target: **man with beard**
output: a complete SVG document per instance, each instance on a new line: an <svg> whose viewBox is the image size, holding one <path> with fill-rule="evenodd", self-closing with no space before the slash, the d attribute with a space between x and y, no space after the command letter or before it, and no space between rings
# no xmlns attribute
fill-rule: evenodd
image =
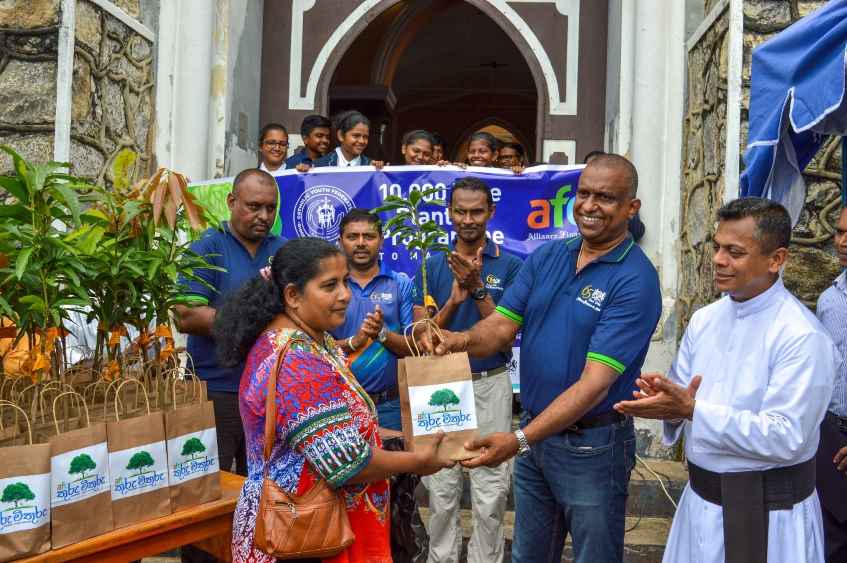
<svg viewBox="0 0 847 563"><path fill-rule="evenodd" d="M613 404L630 397L661 313L661 296L657 271L627 231L627 222L639 209L636 168L621 155L598 155L582 170L575 196L574 215L581 236L545 243L528 257L513 284L506 292L494 312L465 332L445 332L434 352L466 351L473 357L486 357L512 344L519 329L522 333L520 362L522 415L521 430L484 435L465 446L480 451L480 456L463 463L466 467L496 466L516 455L514 488L516 517L511 559L517 563L560 560L566 536L570 533L576 563L618 562L622 560L626 501L629 477L635 461L635 436L632 418L614 412Z"/></svg>
<svg viewBox="0 0 847 563"><path fill-rule="evenodd" d="M406 275L393 271L380 261L383 239L379 217L365 209L355 208L347 213L340 223L340 246L348 261L351 296L344 324L334 331L333 335L347 355L351 370L375 404L384 449L403 451L397 376L397 359L408 354L408 347L402 334L404 328L412 322L414 285ZM427 536L418 512L414 491L421 479L415 474L400 474L391 477L391 539L393 560L398 563L418 563L425 557Z"/></svg>
<svg viewBox="0 0 847 563"><path fill-rule="evenodd" d="M434 300L439 310L434 319L438 325L453 331L465 330L493 313L504 292L512 283L521 267L521 259L505 252L486 236L486 228L496 209L489 186L480 179L469 177L456 181L449 194L448 211L456 238L451 252L434 255L427 260L427 283L430 294L425 301ZM503 560L503 518L509 486L509 465L505 464L498 467L480 467L470 471L470 479L473 520L473 530L468 547L468 561L472 563L497 563ZM512 390L507 365L511 357L511 340L484 356L471 359L476 413L480 432L506 432L511 428L512 412ZM462 533L459 518L463 473L458 465L423 479L429 491L430 537L429 562L457 562L460 556ZM418 283L416 318L424 317L422 284Z"/></svg>
<svg viewBox="0 0 847 563"><path fill-rule="evenodd" d="M664 562L695 561L703 563L808 563L825 561L820 503L815 490L815 460L820 426L831 398L836 364L836 350L825 329L810 311L784 287L779 275L789 256L791 221L785 207L766 199L752 197L733 200L719 209L713 259L715 288L725 296L693 313L668 376L644 373L638 381L636 400L622 401L614 408L629 415L664 420L664 443L669 446L683 436L690 478L679 502L664 555Z"/></svg>
<svg viewBox="0 0 847 563"><path fill-rule="evenodd" d="M208 262L222 270L203 269L193 272L209 286L194 280L181 280L187 287L186 294L192 301L192 305L177 305L175 319L177 328L188 335L187 348L199 377L207 382L209 400L213 400L217 427L218 451L221 470L232 471L233 460L237 474L246 475L246 454L243 429L238 406L238 390L243 366L228 369L218 365L211 332L217 307L245 282L259 274L260 269L268 265L273 255L285 243L284 239L270 233L277 214L278 187L274 179L269 173L256 169L247 169L237 175L227 201L230 212L230 220L221 224L221 230L210 229L191 245L192 251L205 257Z"/></svg>

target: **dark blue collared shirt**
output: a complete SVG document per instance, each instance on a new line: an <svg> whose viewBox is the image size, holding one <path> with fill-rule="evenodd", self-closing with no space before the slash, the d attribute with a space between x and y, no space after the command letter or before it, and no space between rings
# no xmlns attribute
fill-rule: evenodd
<svg viewBox="0 0 847 563"><path fill-rule="evenodd" d="M205 269L195 270L194 274L216 289L213 290L194 280L181 279L181 283L187 286L185 293L194 297L197 304L218 308L226 299L246 282L257 275L262 267L269 265L272 257L285 241L283 237L272 235L266 236L257 249L255 256L251 255L238 239L231 233L228 222L222 223L223 230L209 229L196 241L191 245L191 250L205 257L210 264L224 268L226 272ZM196 335L189 335L187 339L187 350L193 360L195 368L200 379L206 380L209 391L237 393L243 365L232 368L218 366L214 339L208 336Z"/></svg>
<svg viewBox="0 0 847 563"><path fill-rule="evenodd" d="M306 164L310 166L314 166L314 161L308 156L308 152L304 147L304 149L294 154L285 161L285 169L294 169L297 165L301 164Z"/></svg>
<svg viewBox="0 0 847 563"><path fill-rule="evenodd" d="M501 247L488 240L483 251L482 281L495 303L499 302L505 291L515 279L522 265L520 258L502 251ZM446 253L438 253L427 258L427 279L428 291L439 309L447 302L451 294L454 277L448 265ZM446 328L451 331L463 331L469 329L482 319L477 305L470 296L455 311ZM505 365L511 358L511 352L498 352L486 358L470 358L471 368L475 373L492 369ZM416 305L423 306L423 288L418 275L416 282Z"/></svg>
<svg viewBox="0 0 847 563"><path fill-rule="evenodd" d="M537 249L528 257L514 283L506 292L495 311L521 326L520 384L522 404L532 417L537 416L559 395L578 381L588 360L605 364L619 374L604 400L586 414L590 416L609 411L617 401L630 400L662 309L660 286L656 269L630 236L611 251L590 263L577 273L576 266L582 241L581 237L549 242Z"/></svg>

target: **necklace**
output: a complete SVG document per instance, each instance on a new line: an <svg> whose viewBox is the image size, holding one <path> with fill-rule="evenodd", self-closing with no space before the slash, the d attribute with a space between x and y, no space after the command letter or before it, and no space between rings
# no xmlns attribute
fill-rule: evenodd
<svg viewBox="0 0 847 563"><path fill-rule="evenodd" d="M585 246L584 241L581 241L580 246L580 251L579 251L576 270L579 271L584 267L584 264L582 264L584 257L584 250Z"/></svg>

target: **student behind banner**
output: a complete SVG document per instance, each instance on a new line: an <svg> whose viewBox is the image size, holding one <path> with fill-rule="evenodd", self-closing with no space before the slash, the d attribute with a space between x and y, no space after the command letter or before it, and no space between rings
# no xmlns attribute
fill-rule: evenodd
<svg viewBox="0 0 847 563"><path fill-rule="evenodd" d="M341 167L374 165L378 170L385 164L381 161L372 161L364 153L369 143L370 131L370 121L365 115L355 110L351 110L336 116L336 135L339 146L334 150L314 162L314 167Z"/></svg>
<svg viewBox="0 0 847 563"><path fill-rule="evenodd" d="M269 123L262 128L259 137L259 169L269 173L274 176L278 175L286 169L285 160L287 155L289 138L285 127L278 123Z"/></svg>
<svg viewBox="0 0 847 563"><path fill-rule="evenodd" d="M331 123L329 119L322 115L314 114L306 117L302 122L300 132L304 145L303 149L290 157L285 162L285 168L289 169L293 169L302 164L311 167L315 161L327 154L331 143Z"/></svg>
<svg viewBox="0 0 847 563"><path fill-rule="evenodd" d="M426 165L434 163L433 153L434 137L427 131L418 129L407 132L403 137L401 147L401 152L405 165Z"/></svg>
<svg viewBox="0 0 847 563"><path fill-rule="evenodd" d="M209 399L214 401L220 464L221 470L230 471L234 460L237 474L246 475L246 464L244 435L238 408L238 389L242 367L226 368L218 364L215 345L211 333L217 308L227 297L259 272L285 240L270 233L277 211L278 186L271 175L258 169L247 169L236 175L227 202L230 212L230 220L222 224L221 230L210 229L191 245L191 250L206 258L208 262L224 271L204 269L194 272L212 288L193 280L182 280L194 302L193 306L177 305L175 319L177 328L188 335L187 349L193 360L198 376L207 382Z"/></svg>
<svg viewBox="0 0 847 563"><path fill-rule="evenodd" d="M440 134L436 132L432 132L433 142L433 146L432 163L438 163L444 161L447 148L446 143L444 139Z"/></svg>
<svg viewBox="0 0 847 563"><path fill-rule="evenodd" d="M448 211L456 236L452 252L436 254L427 260L427 284L431 295L423 297L421 283L417 283L416 318L424 317L422 305L431 298L439 308L435 320L439 326L454 331L466 330L494 312L497 304L520 270L521 260L486 238L486 228L496 209L489 186L478 178L464 178L454 183L449 196ZM510 465L504 464L497 467L480 467L469 471L473 516L473 530L468 547L468 562L473 563L496 563L503 560L503 519L509 487ZM430 530L429 563L451 562L458 561L462 536L459 515L463 476L462 467L456 466L424 478L424 483L429 490ZM512 416L512 389L507 365L511 357L511 345L486 357L471 359L476 411L481 434L510 431Z"/></svg>
<svg viewBox="0 0 847 563"><path fill-rule="evenodd" d="M501 145L500 141L490 133L483 131L477 131L471 135L468 146L467 158L467 164L471 166L488 167L493 167L497 166L499 152Z"/></svg>
<svg viewBox="0 0 847 563"><path fill-rule="evenodd" d="M348 262L351 297L344 323L331 332L347 354L351 370L376 406L381 434L384 440L384 449L403 451L397 378L397 359L408 354L408 346L402 334L404 328L412 322L413 314L414 287L410 279L404 274L393 271L379 259L383 243L381 224L378 217L366 209L354 208L341 220L339 244ZM415 474L398 474L391 477L391 529L392 553L395 563L422 561L427 551L426 531L420 519L415 498L415 490L421 479Z"/></svg>

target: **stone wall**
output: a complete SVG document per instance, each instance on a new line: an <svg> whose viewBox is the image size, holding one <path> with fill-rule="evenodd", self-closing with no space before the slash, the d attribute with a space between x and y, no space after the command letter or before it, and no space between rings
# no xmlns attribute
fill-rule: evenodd
<svg viewBox="0 0 847 563"><path fill-rule="evenodd" d="M145 175L150 164L153 142L154 94L153 44L105 11L86 0L79 0L76 10L76 37L74 62L71 146L71 157L75 173L99 183L126 185ZM138 3L124 0L122 7L132 15L138 16Z"/></svg>
<svg viewBox="0 0 847 563"><path fill-rule="evenodd" d="M146 174L151 163L154 111L154 44L89 0L78 0L76 4L74 60L72 91L70 159L74 173L95 182L111 185L127 185ZM9 144L27 158L43 161L52 159L55 124L58 28L61 15L59 0L0 0L0 143ZM112 3L136 19L142 17L140 0L117 0ZM0 172L7 172L11 163L8 158L0 156Z"/></svg>
<svg viewBox="0 0 847 563"><path fill-rule="evenodd" d="M715 228L713 218L724 197L724 175L726 108L727 103L728 11L724 12L688 53L688 85L683 142L683 176L682 180L679 279L679 288L677 302L677 334L681 337L693 312L717 298L712 283L711 244Z"/></svg>
<svg viewBox="0 0 847 563"><path fill-rule="evenodd" d="M715 213L723 199L723 176L725 149L726 90L728 47L728 10L724 12L688 55L688 87L683 154L683 179L681 205L680 276L677 319L680 337L694 311L719 297L712 287L711 244L715 226ZM840 139L835 138L824 146L804 174L808 187L806 206L792 236L791 258L785 272L785 283L806 305L813 306L819 295L841 271L832 244L832 236L840 209L841 165ZM747 145L749 97L752 49L825 3L820 1L782 0L743 0L744 18L740 155ZM716 2L706 1L706 14Z"/></svg>
<svg viewBox="0 0 847 563"><path fill-rule="evenodd" d="M0 2L0 144L9 144L26 157L39 160L50 160L53 154L53 133L55 116L57 52L59 13L59 0L16 0ZM0 156L0 173L10 170L10 159Z"/></svg>

